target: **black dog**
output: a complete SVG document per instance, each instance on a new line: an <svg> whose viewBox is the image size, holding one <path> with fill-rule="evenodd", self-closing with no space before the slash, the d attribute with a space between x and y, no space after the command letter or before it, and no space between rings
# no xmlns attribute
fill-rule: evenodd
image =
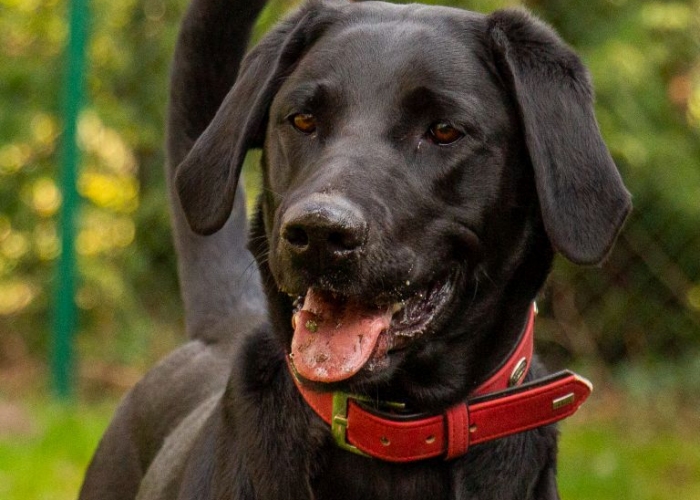
<svg viewBox="0 0 700 500"><path fill-rule="evenodd" d="M592 109L592 92L587 73L577 56L547 27L522 11L500 11L488 16L448 8L311 1L275 28L238 64L262 1L194 0L184 21L174 62L168 140L170 186L180 197L172 208L182 287L191 341L150 372L125 399L92 461L80 498L207 499L557 499L555 474L556 430L550 423L572 412L588 391L583 381L567 373L547 379L536 362L530 367L532 303L546 277L556 250L575 263L596 264L606 256L630 208L629 198L599 133ZM249 239L258 274L244 245L245 217L238 177L247 150L262 147L264 186Z"/></svg>

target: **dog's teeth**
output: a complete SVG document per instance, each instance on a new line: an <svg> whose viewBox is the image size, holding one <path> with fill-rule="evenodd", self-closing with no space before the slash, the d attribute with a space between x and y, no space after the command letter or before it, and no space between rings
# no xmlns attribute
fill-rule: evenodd
<svg viewBox="0 0 700 500"><path fill-rule="evenodd" d="M291 298L294 298L293 305L293 307L298 308L299 308L303 305L304 297L300 295L292 296L290 295Z"/></svg>
<svg viewBox="0 0 700 500"><path fill-rule="evenodd" d="M401 337L407 338L411 338L415 337L418 332L410 330L408 331L397 331L395 334L396 336Z"/></svg>

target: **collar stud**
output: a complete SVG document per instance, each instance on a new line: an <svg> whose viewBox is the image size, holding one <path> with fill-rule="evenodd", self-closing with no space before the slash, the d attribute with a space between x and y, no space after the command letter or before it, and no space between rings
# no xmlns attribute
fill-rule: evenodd
<svg viewBox="0 0 700 500"><path fill-rule="evenodd" d="M520 384L526 373L528 365L528 361L527 357L522 357L517 363L514 368L509 378L508 383L508 387L513 387Z"/></svg>

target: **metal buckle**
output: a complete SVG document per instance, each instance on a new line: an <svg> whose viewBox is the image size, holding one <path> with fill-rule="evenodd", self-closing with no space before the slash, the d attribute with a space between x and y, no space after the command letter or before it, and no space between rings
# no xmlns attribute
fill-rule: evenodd
<svg viewBox="0 0 700 500"><path fill-rule="evenodd" d="M378 403L371 398L364 396L356 395L339 391L333 393L332 404L332 412L331 431L337 446L343 449L362 456L371 457L347 441L348 418L348 402L350 399L361 402ZM389 409L400 410L404 410L406 405L403 403L389 402L385 401L378 404L381 406Z"/></svg>
<svg viewBox="0 0 700 500"><path fill-rule="evenodd" d="M348 414L348 400L353 399L359 401L369 401L369 398L349 394L344 392L339 391L333 393L332 404L332 414L331 431L337 446L343 449L362 456L368 457L370 456L353 445L347 442Z"/></svg>

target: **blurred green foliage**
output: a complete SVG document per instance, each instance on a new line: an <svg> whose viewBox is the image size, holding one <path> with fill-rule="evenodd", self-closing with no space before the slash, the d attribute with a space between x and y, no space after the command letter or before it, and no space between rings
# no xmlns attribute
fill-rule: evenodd
<svg viewBox="0 0 700 500"><path fill-rule="evenodd" d="M630 435L628 428L609 420L592 422L588 421L586 426L573 426L568 423L563 426L560 447L558 470L558 481L561 498L569 500L599 500L603 499L630 500L695 499L700 497L700 482L697 477L700 472L700 455L697 451L700 443L697 439L667 431L659 435L651 435L647 432Z"/></svg>
<svg viewBox="0 0 700 500"><path fill-rule="evenodd" d="M66 500L76 498L86 467L100 437L107 425L114 410L113 404L87 405L61 405L34 398L29 404L31 409L7 406L1 409L6 420L0 427L0 498L7 500ZM24 422L19 430L15 424L12 434L4 433L5 427L12 426L12 419Z"/></svg>
<svg viewBox="0 0 700 500"><path fill-rule="evenodd" d="M180 312L162 173L163 126L169 61L184 3L167 4L159 0L114 2L91 0L91 38L88 52L87 105L79 122L79 139L82 156L78 187L83 199L76 245L79 258L80 285L76 297L81 315L79 342L82 348L114 362L127 363L141 359L150 342L164 335L161 330L177 329ZM55 263L58 251L57 214L61 201L57 158L60 146L61 116L60 92L64 71L62 53L67 42L66 2L53 0L3 0L0 22L0 50L5 64L0 65L0 92L4 103L0 131L0 335L20 339L30 353L44 353L48 346Z"/></svg>
<svg viewBox="0 0 700 500"><path fill-rule="evenodd" d="M607 264L598 269L581 269L560 260L543 295L539 336L546 351L565 359L574 356L611 363L625 359L642 360L673 359L700 348L700 0L662 1L628 0L530 0L525 5L553 25L581 55L590 68L597 90L597 111L603 133L633 195L636 209ZM178 341L182 322L162 171L164 122L169 61L186 0L92 0L86 106L78 124L82 161L78 182L82 203L77 243L80 279L76 300L81 313L78 347L84 370L98 362L145 367ZM57 215L61 201L57 170L62 121L60 100L67 32L66 0L0 0L0 368L27 356L42 360L49 346L54 268L58 252ZM465 7L485 12L519 2L500 0L452 0L428 2ZM296 1L277 0L265 12L256 33L261 33Z"/></svg>

